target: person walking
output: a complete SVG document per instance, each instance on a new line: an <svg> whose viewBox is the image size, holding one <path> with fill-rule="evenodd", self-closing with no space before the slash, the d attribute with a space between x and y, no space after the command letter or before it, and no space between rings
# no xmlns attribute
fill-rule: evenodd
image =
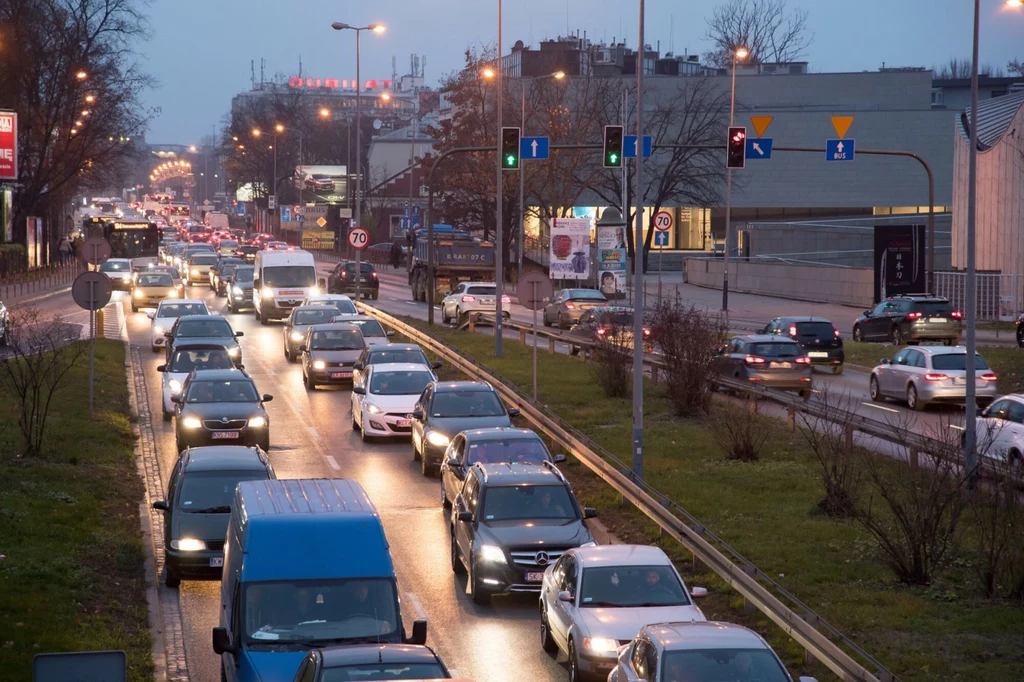
<svg viewBox="0 0 1024 682"><path fill-rule="evenodd" d="M71 243L66 235L64 235L59 239L58 247L59 261L60 265L67 265L71 260L71 256L72 248Z"/></svg>
<svg viewBox="0 0 1024 682"><path fill-rule="evenodd" d="M400 266L402 254L402 248L396 239L392 243L390 251L390 261L393 268L397 270Z"/></svg>

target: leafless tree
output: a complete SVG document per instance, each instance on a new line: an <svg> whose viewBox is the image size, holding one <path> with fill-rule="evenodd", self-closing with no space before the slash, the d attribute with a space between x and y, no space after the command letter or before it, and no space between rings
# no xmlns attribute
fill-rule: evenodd
<svg viewBox="0 0 1024 682"><path fill-rule="evenodd" d="M980 486L971 497L970 514L974 530L973 536L977 545L979 557L972 565L987 596L1024 597L1024 505L1015 480L1011 475L989 485Z"/></svg>
<svg viewBox="0 0 1024 682"><path fill-rule="evenodd" d="M711 429L717 444L729 460L752 462L758 461L772 433L773 425L768 417L758 414L755 409L739 409L728 407L710 417Z"/></svg>
<svg viewBox="0 0 1024 682"><path fill-rule="evenodd" d="M582 349L583 353L591 353L595 369L595 380L609 398L625 397L630 396L633 364L632 329L615 325L606 330L604 340L590 352L587 348Z"/></svg>
<svg viewBox="0 0 1024 682"><path fill-rule="evenodd" d="M706 38L714 43L715 49L705 55L706 62L721 68L730 66L733 55L738 48L742 47L748 50L748 56L744 61L749 64L794 62L801 58L813 41L813 34L809 33L807 26L808 11L804 10L788 11L786 0L729 0L714 9L711 17L707 18Z"/></svg>
<svg viewBox="0 0 1024 682"><path fill-rule="evenodd" d="M11 315L7 337L8 348L0 358L0 389L17 407L24 456L39 456L42 452L46 426L53 398L68 385L71 371L79 364L87 350L87 343L79 340L78 326L66 323L58 316L47 318L34 306L22 306Z"/></svg>
<svg viewBox="0 0 1024 682"><path fill-rule="evenodd" d="M948 62L932 69L934 79L944 79L959 80L971 78L972 72L972 65L970 59L963 59L951 58ZM991 77L1003 77L1004 73L1002 69L993 67L991 65L983 64L979 66L979 75ZM1009 66L1012 70L1012 62Z"/></svg>
<svg viewBox="0 0 1024 682"><path fill-rule="evenodd" d="M855 402L848 394L841 394L826 385L818 394L816 403L823 409L819 416L800 412L800 419L803 425L801 432L819 464L825 496L819 503L819 508L827 515L836 518L845 518L853 515L862 489L863 473L859 458L848 439L848 434L857 415L854 410Z"/></svg>
<svg viewBox="0 0 1024 682"><path fill-rule="evenodd" d="M724 342L727 329L724 319L720 316L681 302L661 299L649 314L652 341L665 358L666 385L675 413L680 416L703 415L709 413L716 375L713 359L716 352Z"/></svg>
<svg viewBox="0 0 1024 682"><path fill-rule="evenodd" d="M1016 59L1011 61L1007 64L1007 70L1012 74L1019 76L1024 76L1024 63L1020 60Z"/></svg>

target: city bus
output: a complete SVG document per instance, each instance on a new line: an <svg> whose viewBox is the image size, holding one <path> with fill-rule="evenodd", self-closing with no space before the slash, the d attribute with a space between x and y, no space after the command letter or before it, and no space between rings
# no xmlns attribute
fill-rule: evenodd
<svg viewBox="0 0 1024 682"><path fill-rule="evenodd" d="M83 231L85 239L100 237L107 240L111 246L111 258L128 258L157 257L160 240L160 231L155 223L142 220L114 220L107 218L91 218L85 222Z"/></svg>

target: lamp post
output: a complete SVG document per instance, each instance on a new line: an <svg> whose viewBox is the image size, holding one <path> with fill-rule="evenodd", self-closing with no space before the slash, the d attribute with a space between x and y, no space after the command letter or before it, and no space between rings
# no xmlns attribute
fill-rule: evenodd
<svg viewBox="0 0 1024 682"><path fill-rule="evenodd" d="M646 53L645 42L645 0L639 0L639 23L638 36L636 113L637 149L635 161L635 181L636 213L634 231L633 288L633 376L632 397L633 409L632 472L635 478L643 480L643 441L644 437L643 406L644 301L643 280L643 203L643 171L644 159L642 151L643 133L643 79ZM624 216L629 218L624 207Z"/></svg>
<svg viewBox="0 0 1024 682"><path fill-rule="evenodd" d="M725 238L723 266L722 312L728 312L729 269L731 242L731 190L732 168L727 168L727 182L725 216ZM737 60L745 59L749 53L746 48L740 47L732 51L731 84L729 127L733 126L734 121L735 99L736 69Z"/></svg>
<svg viewBox="0 0 1024 682"><path fill-rule="evenodd" d="M503 171L501 150L502 144L503 110L502 20L502 0L497 0L497 12L496 91L496 117L497 121L496 140L496 187L495 264L496 268L495 279L496 286L495 309L495 357L502 357L504 276L503 257Z"/></svg>
<svg viewBox="0 0 1024 682"><path fill-rule="evenodd" d="M354 217L356 226L360 226L361 222L362 193L361 165L361 36L362 31L369 30L379 34L385 30L384 24L377 23L362 27L357 27L341 22L333 22L332 27L336 31L347 30L353 30L356 34L356 184ZM360 301L361 261L361 251L357 249L355 256L355 299Z"/></svg>

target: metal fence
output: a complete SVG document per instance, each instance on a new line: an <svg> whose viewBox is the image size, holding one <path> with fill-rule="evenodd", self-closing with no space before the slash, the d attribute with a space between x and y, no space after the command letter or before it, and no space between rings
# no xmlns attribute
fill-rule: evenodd
<svg viewBox="0 0 1024 682"><path fill-rule="evenodd" d="M976 302L977 320L982 321L1013 321L1024 309L1024 275L1011 275L995 273L978 273L977 278L977 297ZM966 272L935 272L934 294L948 298L958 309L963 310L966 300Z"/></svg>

